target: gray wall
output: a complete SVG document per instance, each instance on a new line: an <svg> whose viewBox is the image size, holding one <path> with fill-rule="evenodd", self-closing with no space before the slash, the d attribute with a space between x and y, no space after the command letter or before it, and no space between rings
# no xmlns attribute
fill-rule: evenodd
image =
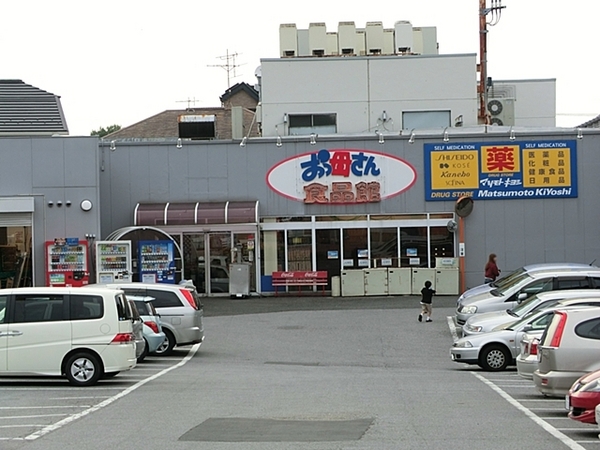
<svg viewBox="0 0 600 450"><path fill-rule="evenodd" d="M409 145L407 136L385 136L385 144L379 144L376 137L325 139L319 138L316 146L311 146L307 138L283 139L282 147L277 147L274 140L262 139L252 140L243 148L236 142L184 142L182 150L173 145L117 143L115 152L104 147L104 170L100 171L102 222L103 237L120 227L133 225L133 209L138 202L155 202L260 200L260 216L285 216L342 214L448 212L454 211L454 202L425 202L423 143L440 143L441 135L417 140ZM600 222L600 202L598 198L600 165L597 150L600 145L600 134L586 131L584 138L577 141L577 163L579 198L569 199L495 200L476 200L473 214L465 219L467 284L471 286L482 283L484 266L489 252L497 253L500 267L505 273L528 263L561 261L588 262L600 257L598 230ZM269 168L287 157L316 150L322 148L352 148L379 151L397 156L411 163L417 171L417 182L407 192L382 202L363 205L308 205L284 198L268 188L264 178ZM461 132L461 137L453 136L451 131L451 142L474 142L507 140L506 131L488 134ZM555 130L551 133L519 135L518 140L575 139L575 130Z"/></svg>
<svg viewBox="0 0 600 450"><path fill-rule="evenodd" d="M59 237L75 237L84 238L86 233L100 236L100 213L98 139L90 137L43 137L35 138L0 138L0 196L34 196L34 238L33 259L36 285L44 285L44 242ZM90 212L83 212L79 206L83 199L90 199L94 206ZM60 200L64 205L59 208L55 203ZM70 208L65 205L67 200L71 201ZM48 206L49 201L55 202L53 207Z"/></svg>

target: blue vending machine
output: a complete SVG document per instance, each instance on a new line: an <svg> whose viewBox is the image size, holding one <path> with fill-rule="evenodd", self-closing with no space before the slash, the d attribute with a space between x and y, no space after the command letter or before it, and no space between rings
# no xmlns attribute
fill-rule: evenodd
<svg viewBox="0 0 600 450"><path fill-rule="evenodd" d="M138 258L139 278L141 282L150 283L175 283L175 271L174 250L172 241L138 241Z"/></svg>

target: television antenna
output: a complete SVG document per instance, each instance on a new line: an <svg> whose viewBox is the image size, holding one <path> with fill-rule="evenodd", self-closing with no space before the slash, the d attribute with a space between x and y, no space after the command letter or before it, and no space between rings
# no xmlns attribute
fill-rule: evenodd
<svg viewBox="0 0 600 450"><path fill-rule="evenodd" d="M223 61L223 64L209 65L206 67L217 67L221 68L225 70L227 74L227 84L228 88L231 87L231 79L238 77L236 70L239 67L244 64L239 64L236 62L236 58L241 55L236 52L230 54L228 50L226 50L226 55L218 56L217 58Z"/></svg>

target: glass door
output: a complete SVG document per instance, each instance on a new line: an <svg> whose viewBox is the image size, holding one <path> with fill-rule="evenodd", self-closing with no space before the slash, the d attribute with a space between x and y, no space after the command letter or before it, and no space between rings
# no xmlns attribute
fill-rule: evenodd
<svg viewBox="0 0 600 450"><path fill-rule="evenodd" d="M206 285L204 265L205 255L205 233L185 233L183 236L183 243L184 279L191 280L193 281L198 293L206 293Z"/></svg>
<svg viewBox="0 0 600 450"><path fill-rule="evenodd" d="M209 278L206 282L210 289L206 292L215 293L229 293L229 264L231 263L232 247L232 232L209 232L208 252L209 270L208 268ZM206 261L200 267L206 270Z"/></svg>
<svg viewBox="0 0 600 450"><path fill-rule="evenodd" d="M316 253L317 271L327 271L328 277L328 284L325 289L331 290L331 276L340 276L341 270L340 237L340 229L316 229Z"/></svg>
<svg viewBox="0 0 600 450"><path fill-rule="evenodd" d="M234 246L232 250L232 263L244 263L249 265L250 286L250 291L256 291L256 276L255 265L256 255L255 251L256 241L256 237L255 233L234 233Z"/></svg>

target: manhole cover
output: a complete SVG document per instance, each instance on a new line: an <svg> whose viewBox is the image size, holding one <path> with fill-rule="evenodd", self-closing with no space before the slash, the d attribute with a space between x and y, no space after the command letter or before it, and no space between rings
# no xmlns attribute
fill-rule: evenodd
<svg viewBox="0 0 600 450"><path fill-rule="evenodd" d="M180 441L236 442L318 442L359 440L373 423L373 419L337 420L286 420L242 418L211 418L191 429L179 438Z"/></svg>

